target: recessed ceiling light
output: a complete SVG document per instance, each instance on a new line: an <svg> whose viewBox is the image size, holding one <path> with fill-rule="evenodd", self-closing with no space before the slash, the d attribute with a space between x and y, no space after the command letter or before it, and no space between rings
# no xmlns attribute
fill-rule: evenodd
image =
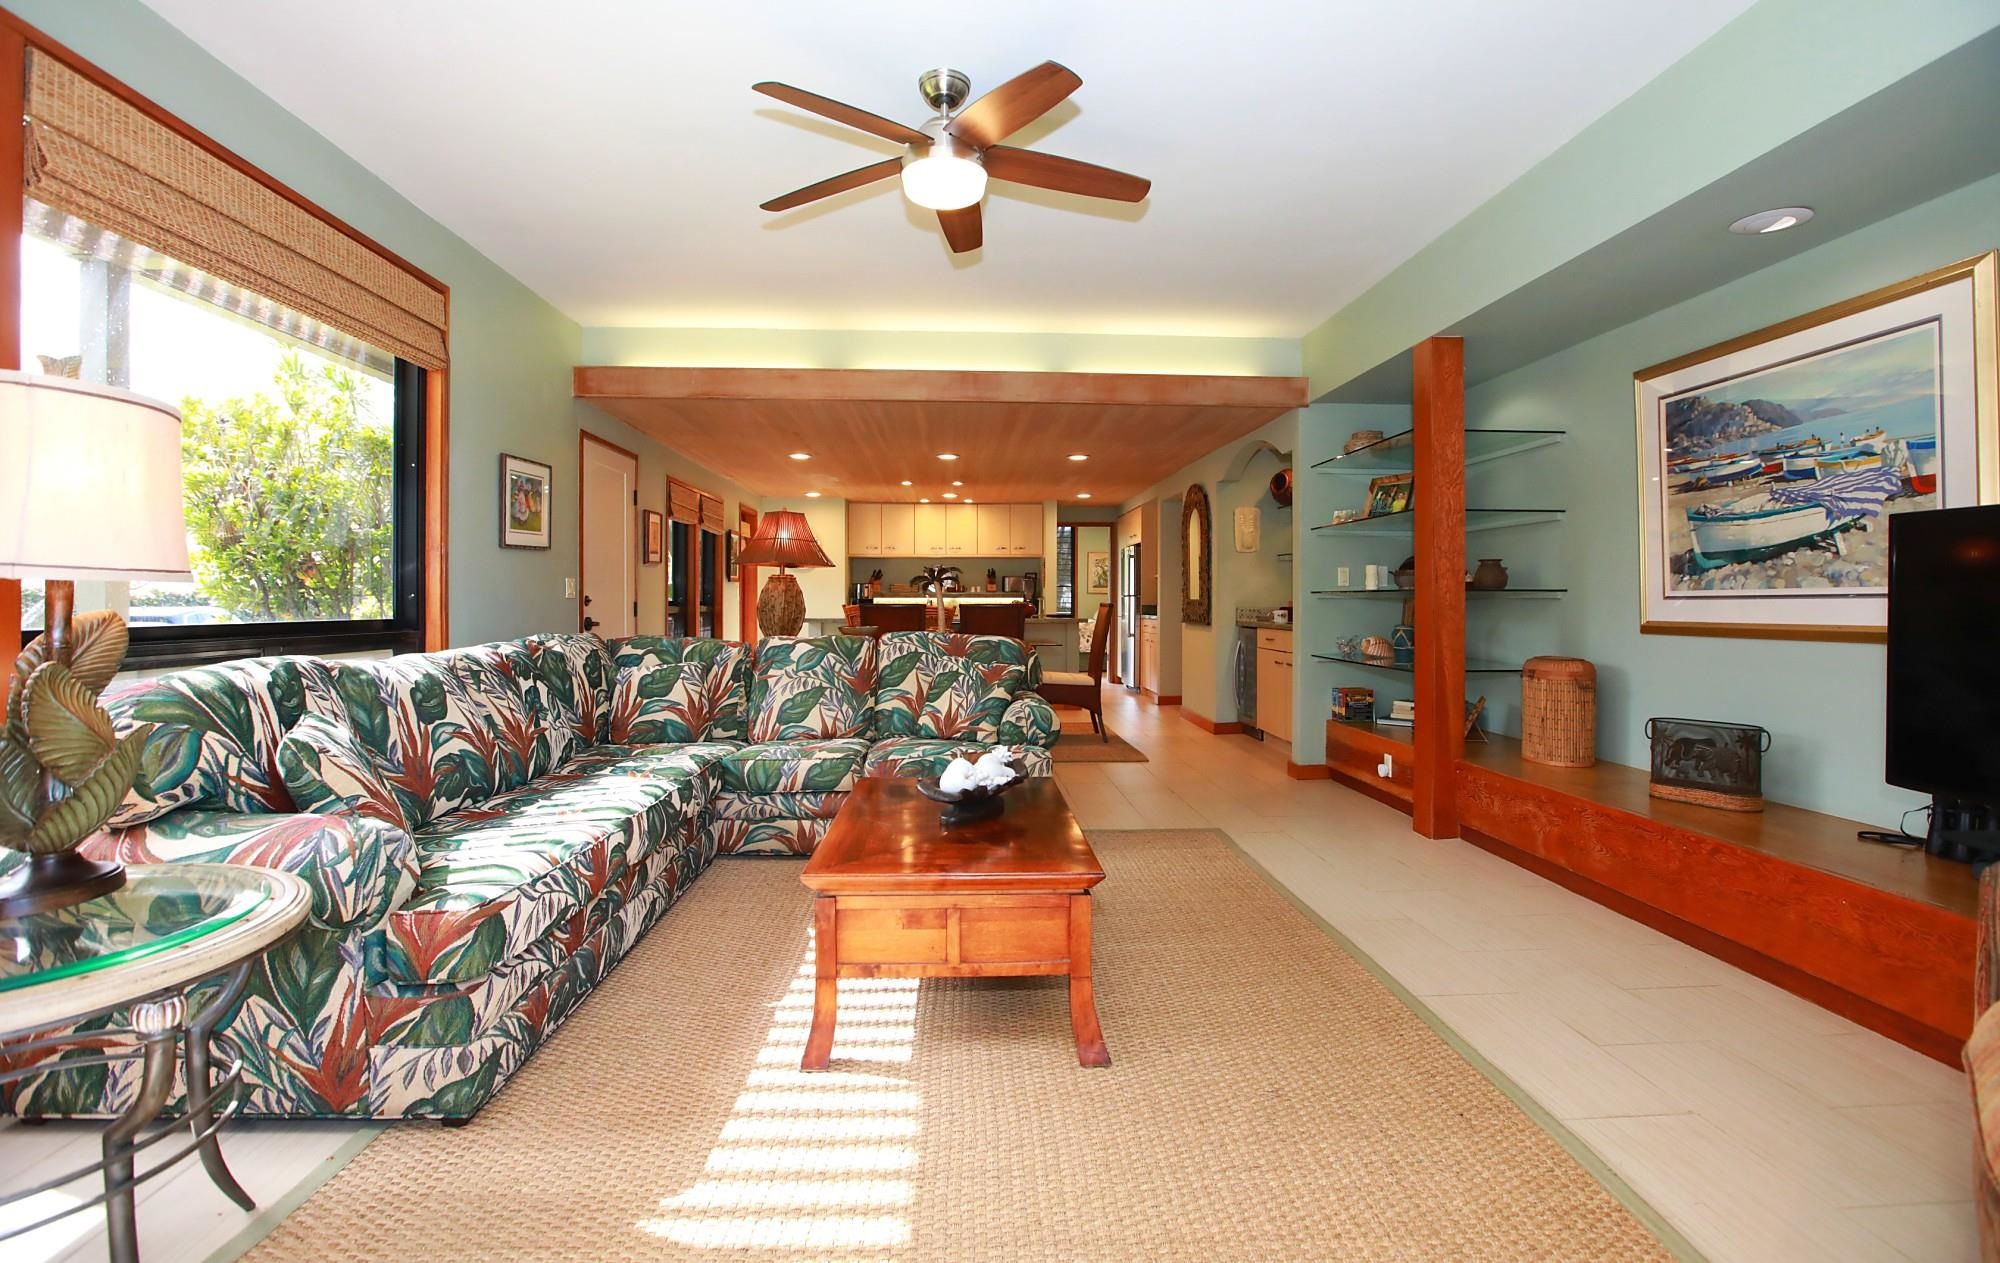
<svg viewBox="0 0 2000 1263"><path fill-rule="evenodd" d="M956 461L960 457L955 453L945 452L937 453L937 459L944 461Z"/></svg>
<svg viewBox="0 0 2000 1263"><path fill-rule="evenodd" d="M809 491L804 493L806 498L820 498L822 493L815 491Z"/></svg>
<svg viewBox="0 0 2000 1263"><path fill-rule="evenodd" d="M956 492L944 492L942 498L950 500L957 499L959 498Z"/></svg>
<svg viewBox="0 0 2000 1263"><path fill-rule="evenodd" d="M800 451L788 453L789 459L796 461L804 461L812 459L811 453Z"/></svg>
<svg viewBox="0 0 2000 1263"><path fill-rule="evenodd" d="M906 487L914 486L912 480L901 480L900 485Z"/></svg>
<svg viewBox="0 0 2000 1263"><path fill-rule="evenodd" d="M1068 461L1079 462L1087 461L1089 458L1088 454L1082 453L1072 453L1067 456Z"/></svg>
<svg viewBox="0 0 2000 1263"><path fill-rule="evenodd" d="M918 502L922 504L927 504L931 502L929 497L921 497Z"/></svg>
<svg viewBox="0 0 2000 1263"><path fill-rule="evenodd" d="M964 484L962 480L953 480L951 484L954 487L962 487Z"/></svg>
<svg viewBox="0 0 2000 1263"><path fill-rule="evenodd" d="M1087 492L1080 492L1075 494L1077 499L1091 499L1091 493Z"/></svg>
<svg viewBox="0 0 2000 1263"><path fill-rule="evenodd" d="M1755 235L1779 232L1802 224L1814 218L1814 210L1806 207L1780 207L1745 216L1730 225L1730 232L1746 235Z"/></svg>

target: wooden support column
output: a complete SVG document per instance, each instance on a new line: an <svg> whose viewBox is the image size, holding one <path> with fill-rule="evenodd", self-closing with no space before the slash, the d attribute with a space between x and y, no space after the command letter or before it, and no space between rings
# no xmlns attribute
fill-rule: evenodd
<svg viewBox="0 0 2000 1263"><path fill-rule="evenodd" d="M1415 619L1415 771L1412 824L1417 833L1434 838L1458 836L1454 770L1464 748L1462 713L1465 699L1465 497L1463 347L1461 338L1434 337L1417 344L1413 353L1414 556L1416 560Z"/></svg>

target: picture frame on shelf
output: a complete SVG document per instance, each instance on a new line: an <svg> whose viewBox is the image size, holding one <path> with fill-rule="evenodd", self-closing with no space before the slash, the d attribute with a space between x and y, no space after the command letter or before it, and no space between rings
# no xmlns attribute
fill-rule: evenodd
<svg viewBox="0 0 2000 1263"><path fill-rule="evenodd" d="M1642 633L1872 642L1886 635L1888 524L1899 513L1988 502L2000 497L2000 388L1996 381L1996 253L1989 252L1638 371L1635 375Z"/></svg>
<svg viewBox="0 0 2000 1263"><path fill-rule="evenodd" d="M657 510L641 509L641 563L645 565L661 564L664 558L664 515Z"/></svg>
<svg viewBox="0 0 2000 1263"><path fill-rule="evenodd" d="M1375 477L1370 480L1364 517L1386 516L1408 512L1413 508L1414 473L1394 473Z"/></svg>
<svg viewBox="0 0 2000 1263"><path fill-rule="evenodd" d="M551 525L552 466L503 452L500 457L500 544L503 548L548 549L552 546Z"/></svg>

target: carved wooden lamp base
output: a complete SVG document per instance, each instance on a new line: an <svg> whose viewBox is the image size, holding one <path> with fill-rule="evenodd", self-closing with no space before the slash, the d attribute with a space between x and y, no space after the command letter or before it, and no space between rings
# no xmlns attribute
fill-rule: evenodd
<svg viewBox="0 0 2000 1263"><path fill-rule="evenodd" d="M757 606L758 621L761 632L768 637L796 637L803 625L806 607L801 587L795 577L781 570L769 577L760 594Z"/></svg>

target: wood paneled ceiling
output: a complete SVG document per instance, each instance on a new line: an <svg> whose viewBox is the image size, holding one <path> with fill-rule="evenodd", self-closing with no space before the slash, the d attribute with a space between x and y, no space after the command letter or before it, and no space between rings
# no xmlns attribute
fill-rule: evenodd
<svg viewBox="0 0 2000 1263"><path fill-rule="evenodd" d="M946 494L986 502L1071 501L1087 491L1091 503L1116 505L1205 454L1307 403L1307 380L1297 377L947 371L584 367L574 369L574 394L741 485L766 496L795 499L810 491L847 499L941 502Z"/></svg>

